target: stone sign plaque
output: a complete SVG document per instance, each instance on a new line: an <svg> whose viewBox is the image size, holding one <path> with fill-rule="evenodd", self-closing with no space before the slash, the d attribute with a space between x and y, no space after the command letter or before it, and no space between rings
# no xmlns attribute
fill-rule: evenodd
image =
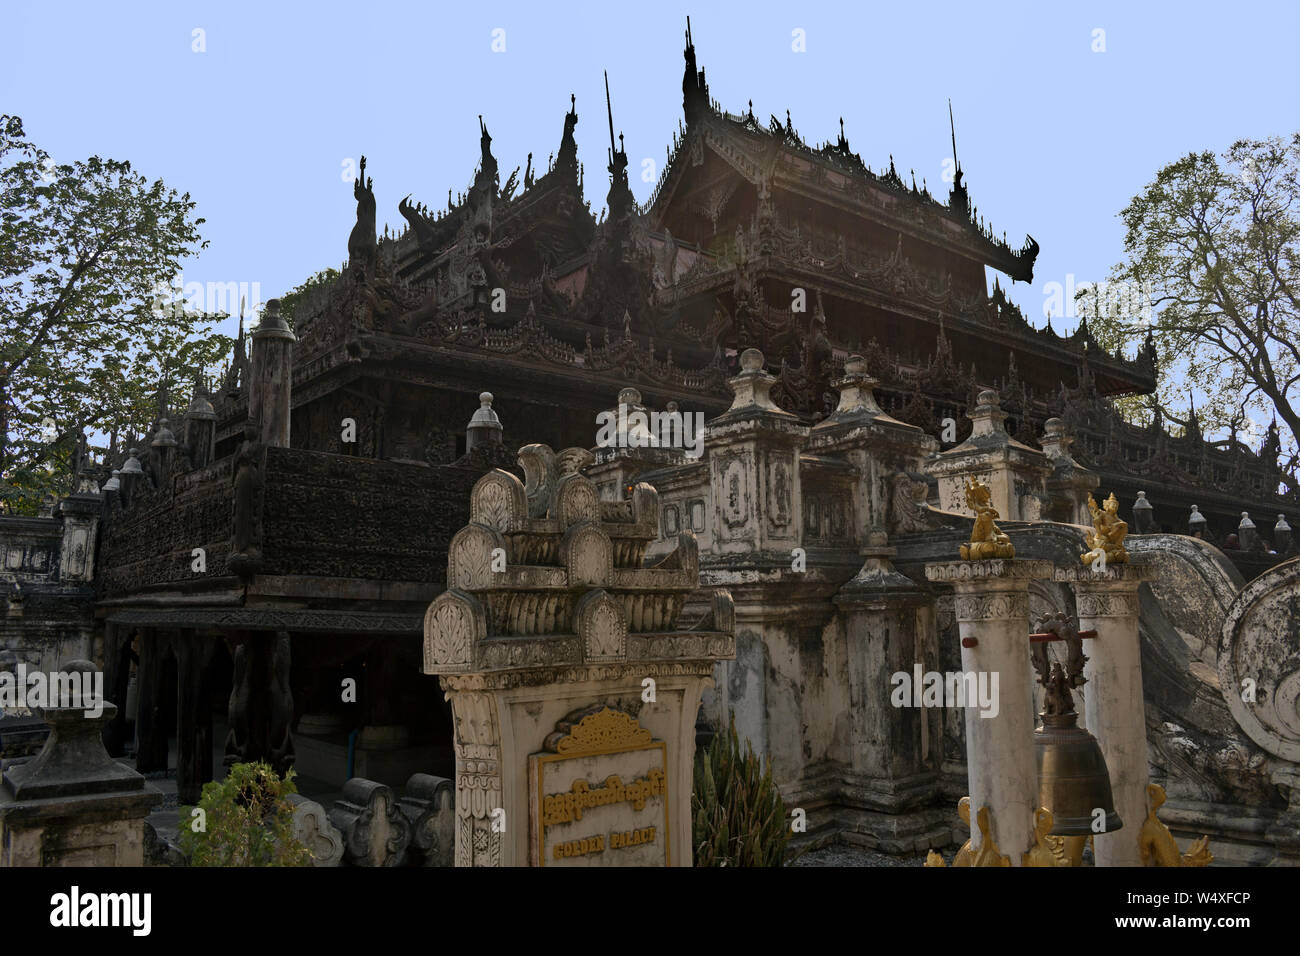
<svg viewBox="0 0 1300 956"><path fill-rule="evenodd" d="M576 712L560 722L544 744L544 750L530 757L530 810L532 864L542 866L670 866L666 746L628 714L605 707Z"/></svg>

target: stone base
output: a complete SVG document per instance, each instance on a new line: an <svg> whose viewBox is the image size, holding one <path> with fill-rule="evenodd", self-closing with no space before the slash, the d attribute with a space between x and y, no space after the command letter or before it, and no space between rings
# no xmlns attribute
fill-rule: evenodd
<svg viewBox="0 0 1300 956"><path fill-rule="evenodd" d="M1209 849L1214 857L1214 866L1296 865L1300 860L1292 861L1279 854L1279 848L1269 831L1277 819L1272 812L1236 805L1170 800L1158 810L1158 816L1170 830L1182 851L1202 835L1209 835Z"/></svg>
<svg viewBox="0 0 1300 956"><path fill-rule="evenodd" d="M806 811L809 832L796 835L791 842L793 847L841 842L886 853L905 855L953 845L954 825L960 826L955 801L947 801L940 791L938 774L923 774L906 780L890 781L832 770L814 779L805 779L798 790L790 792L785 798L788 809L799 807Z"/></svg>
<svg viewBox="0 0 1300 956"><path fill-rule="evenodd" d="M450 745L423 744L381 749L370 749L356 746L352 776L379 782L400 789L413 773L431 773L452 777L454 765L454 755ZM299 733L294 736L296 755L294 768L298 774L341 787L347 779L348 734L314 736Z"/></svg>
<svg viewBox="0 0 1300 956"><path fill-rule="evenodd" d="M145 865L144 846L144 824L146 814L163 800L162 794L148 786L141 790L122 794L97 794L17 801L4 788L0 788L0 867L83 866L108 867Z"/></svg>

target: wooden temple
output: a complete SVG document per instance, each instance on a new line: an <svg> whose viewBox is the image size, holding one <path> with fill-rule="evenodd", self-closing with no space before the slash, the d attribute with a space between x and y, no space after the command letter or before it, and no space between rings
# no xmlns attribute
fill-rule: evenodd
<svg viewBox="0 0 1300 956"><path fill-rule="evenodd" d="M1070 336L1031 326L999 281L988 291L987 268L1014 282L1031 282L1039 246L1030 236L1018 247L995 235L971 200L960 165L945 197L888 166L873 171L851 147L842 125L835 141L810 146L789 117L728 113L713 102L688 31L682 73L683 119L661 179L644 208L629 190L626 152L607 104L610 141L604 215L591 213L573 134L580 117L572 97L551 159L501 177L487 125L479 118L481 158L468 191L439 211L408 197L398 207L408 226L398 236L377 236L373 187L364 164L355 188L357 215L342 273L297 295L288 316L269 306L258 328L240 336L229 369L211 392L199 385L186 410L161 407L154 427L117 455L100 535L96 598L110 691L139 663L138 769L165 770L169 737L175 735L181 799L191 803L212 773L214 718L226 717L228 759L262 758L337 783L354 775L400 783L414 770L452 775L451 719L435 679L420 674L422 616L444 586L448 541L469 519L469 489L491 467L519 470L513 450L525 442L591 448L598 416L629 386L651 407L722 415L744 349L761 349L779 406L812 425L833 412L847 355L864 355L883 411L940 439L949 417L964 441L979 392L997 390L1011 436L1036 448L1046 420L1060 418L1074 439L1073 456L1128 506L1140 488L1152 498L1157 526L1182 531L1192 502L1225 535L1243 509L1298 514L1293 496L1280 497L1275 430L1258 450L1126 424L1109 399L1155 389L1157 354L1151 340L1131 358L1106 353L1082 323Z"/></svg>

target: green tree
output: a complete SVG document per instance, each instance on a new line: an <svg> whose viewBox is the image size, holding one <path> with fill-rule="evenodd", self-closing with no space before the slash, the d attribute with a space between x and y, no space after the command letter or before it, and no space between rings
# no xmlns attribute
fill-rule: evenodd
<svg viewBox="0 0 1300 956"><path fill-rule="evenodd" d="M1108 287L1084 290L1079 308L1099 342L1110 350L1142 341L1150 329L1158 348L1160 377L1156 394L1129 403L1129 412L1147 420L1156 408L1175 423L1186 424L1193 389L1201 428L1207 432L1240 428L1254 416L1277 416L1285 446L1294 453L1285 470L1293 473L1300 423L1297 389L1300 379L1300 133L1290 139L1240 140L1219 156L1211 152L1192 153L1162 168L1120 214L1125 224L1125 260L1114 268ZM1149 310L1131 308L1138 299L1149 300Z"/></svg>
<svg viewBox="0 0 1300 956"><path fill-rule="evenodd" d="M204 248L191 198L134 172L129 163L97 157L59 165L26 137L19 116L0 116L0 511L31 513L46 492L67 492L69 459L82 431L129 434L150 422L143 399L174 379L184 388L230 347L228 337L207 334L220 316L175 307L165 293L182 260Z"/></svg>

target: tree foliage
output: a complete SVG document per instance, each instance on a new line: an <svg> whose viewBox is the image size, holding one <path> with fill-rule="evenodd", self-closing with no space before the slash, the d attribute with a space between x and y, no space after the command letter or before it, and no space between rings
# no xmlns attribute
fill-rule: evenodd
<svg viewBox="0 0 1300 956"><path fill-rule="evenodd" d="M30 514L45 494L69 491L69 461L82 431L127 434L142 432L153 419L152 397L161 386L182 398L197 372L210 368L230 348L230 338L209 333L213 323L223 317L178 307L166 292L182 260L204 248L191 198L133 171L130 163L97 157L60 165L26 138L20 117L0 114L0 476L0 510Z"/></svg>
<svg viewBox="0 0 1300 956"><path fill-rule="evenodd" d="M1142 290L1152 306L1148 315L1122 308L1091 291L1080 308L1099 342L1110 349L1138 342L1151 330L1159 351L1160 375L1157 393L1144 401L1147 417L1157 409L1178 424L1186 424L1194 391L1198 420L1204 433L1237 431L1276 413L1285 445L1294 452L1300 439L1300 409L1297 405L1300 363L1300 133L1290 139L1240 140L1219 156L1211 152L1192 153L1160 169L1155 178L1120 214L1125 224L1125 260L1113 270L1111 282ZM1294 470L1294 455L1286 470Z"/></svg>

